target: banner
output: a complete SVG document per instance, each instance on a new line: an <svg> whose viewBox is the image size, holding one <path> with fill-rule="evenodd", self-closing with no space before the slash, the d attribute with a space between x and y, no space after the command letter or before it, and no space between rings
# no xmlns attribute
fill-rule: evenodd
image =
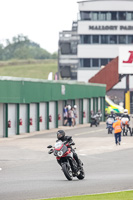
<svg viewBox="0 0 133 200"><path fill-rule="evenodd" d="M121 74L133 74L133 44L132 46L130 45L128 46L120 46L119 49L119 60L118 73Z"/></svg>

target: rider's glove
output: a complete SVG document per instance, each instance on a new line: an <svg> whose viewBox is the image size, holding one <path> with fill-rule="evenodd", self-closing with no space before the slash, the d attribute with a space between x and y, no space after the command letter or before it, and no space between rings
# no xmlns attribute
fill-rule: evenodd
<svg viewBox="0 0 133 200"><path fill-rule="evenodd" d="M49 154L53 153L54 150L52 149L50 149L49 153L48 151Z"/></svg>

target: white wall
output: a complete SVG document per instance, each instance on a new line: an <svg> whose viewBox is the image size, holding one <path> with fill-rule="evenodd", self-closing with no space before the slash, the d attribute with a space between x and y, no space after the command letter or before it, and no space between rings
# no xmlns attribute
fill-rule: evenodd
<svg viewBox="0 0 133 200"><path fill-rule="evenodd" d="M87 1L79 2L79 10L88 11L88 10L93 11L104 11L108 10L119 11L132 11L133 7L133 1L124 0L126 1L120 0L100 0L102 1L98 0L92 1L94 0L90 1Z"/></svg>
<svg viewBox="0 0 133 200"><path fill-rule="evenodd" d="M86 70L78 69L77 72L77 80L80 82L88 82L88 80L96 74L99 70L98 69L96 70Z"/></svg>
<svg viewBox="0 0 133 200"><path fill-rule="evenodd" d="M128 30L122 29L121 31L120 26L133 26L133 21L89 21L85 20L87 21L78 21L78 34L86 34L93 35L97 34L100 35L98 34L105 35L109 34L122 35L129 34L129 35L133 33L133 30ZM103 29L102 26L111 26L116 27L117 25L117 28L112 30L95 30L89 29L89 26L101 26L101 29Z"/></svg>
<svg viewBox="0 0 133 200"><path fill-rule="evenodd" d="M92 45L78 45L78 57L81 58L116 58L119 54L119 45L94 45L90 44Z"/></svg>

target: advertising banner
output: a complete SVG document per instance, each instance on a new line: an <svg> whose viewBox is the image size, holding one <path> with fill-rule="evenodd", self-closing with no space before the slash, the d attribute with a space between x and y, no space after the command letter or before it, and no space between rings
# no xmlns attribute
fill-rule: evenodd
<svg viewBox="0 0 133 200"><path fill-rule="evenodd" d="M119 49L119 60L118 73L121 74L133 74L133 44L132 46L130 45L128 46L120 46Z"/></svg>

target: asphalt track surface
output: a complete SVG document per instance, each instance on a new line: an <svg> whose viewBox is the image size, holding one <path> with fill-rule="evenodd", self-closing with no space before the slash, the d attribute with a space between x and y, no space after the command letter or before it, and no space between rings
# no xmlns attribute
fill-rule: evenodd
<svg viewBox="0 0 133 200"><path fill-rule="evenodd" d="M36 133L25 134L20 136L14 136L10 138L0 138L0 200L25 200L58 197L99 193L110 192L133 189L133 137L130 136L122 137L121 145L117 146L115 144L113 134L107 134L104 122L98 127L90 127L83 124L73 128L65 127L67 135L72 135L76 145L76 151L83 162L86 176L84 180L73 179L73 181L68 181L65 177L60 167L57 163L54 156L47 154L48 150L46 147L50 144L54 145L56 138L55 132L59 129L57 129Z"/></svg>

